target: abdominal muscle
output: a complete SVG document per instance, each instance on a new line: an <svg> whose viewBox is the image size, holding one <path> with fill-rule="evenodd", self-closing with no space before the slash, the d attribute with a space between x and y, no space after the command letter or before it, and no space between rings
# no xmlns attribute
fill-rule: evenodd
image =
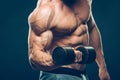
<svg viewBox="0 0 120 80"><path fill-rule="evenodd" d="M81 45L85 46L88 45L88 39L89 39L87 30L87 26L83 25L79 26L74 32L73 31L71 35L65 36L54 36L54 32L53 35L53 41L50 47L50 51L51 53L52 49L56 47L57 46L66 46L75 48L76 47ZM85 67L85 65L83 64L73 63L75 64L65 65L61 67L66 67L75 69L79 70L84 71Z"/></svg>

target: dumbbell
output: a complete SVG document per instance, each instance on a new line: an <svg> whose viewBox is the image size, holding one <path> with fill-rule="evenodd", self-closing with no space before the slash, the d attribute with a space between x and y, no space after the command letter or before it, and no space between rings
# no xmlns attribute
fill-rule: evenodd
<svg viewBox="0 0 120 80"><path fill-rule="evenodd" d="M65 47L59 46L58 46L54 48L52 52L52 57L54 65L55 64L62 65L66 65L71 64L75 62L76 54L74 53L74 49L72 47L68 47L64 46ZM95 61L96 56L96 52L94 48L90 46L80 46L75 49L81 52L82 52L82 61L76 63L83 64L89 64Z"/></svg>

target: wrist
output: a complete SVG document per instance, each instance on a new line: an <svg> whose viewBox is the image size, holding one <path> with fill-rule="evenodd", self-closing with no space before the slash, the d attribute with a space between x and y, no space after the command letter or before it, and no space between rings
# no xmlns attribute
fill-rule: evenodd
<svg viewBox="0 0 120 80"><path fill-rule="evenodd" d="M101 70L107 70L106 65L103 65L98 68Z"/></svg>

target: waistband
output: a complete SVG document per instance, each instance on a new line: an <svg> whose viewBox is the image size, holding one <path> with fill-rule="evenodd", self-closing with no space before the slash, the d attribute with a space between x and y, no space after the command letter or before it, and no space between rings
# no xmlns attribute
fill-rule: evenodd
<svg viewBox="0 0 120 80"><path fill-rule="evenodd" d="M53 70L49 71L44 71L46 72L58 74L66 74L76 76L81 77L81 73L82 74L86 75L86 70L82 71L70 68L62 67L58 67L60 68L57 68Z"/></svg>

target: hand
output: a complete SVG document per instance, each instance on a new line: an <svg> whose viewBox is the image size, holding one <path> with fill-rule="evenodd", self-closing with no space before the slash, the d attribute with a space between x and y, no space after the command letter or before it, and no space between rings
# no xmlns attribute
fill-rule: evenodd
<svg viewBox="0 0 120 80"><path fill-rule="evenodd" d="M81 62L82 60L82 52L78 51L80 50L75 50L74 48L74 52L76 56L75 59L76 64L77 62Z"/></svg>
<svg viewBox="0 0 120 80"><path fill-rule="evenodd" d="M99 71L99 76L100 80L110 80L110 77L108 72L106 68L100 68Z"/></svg>

